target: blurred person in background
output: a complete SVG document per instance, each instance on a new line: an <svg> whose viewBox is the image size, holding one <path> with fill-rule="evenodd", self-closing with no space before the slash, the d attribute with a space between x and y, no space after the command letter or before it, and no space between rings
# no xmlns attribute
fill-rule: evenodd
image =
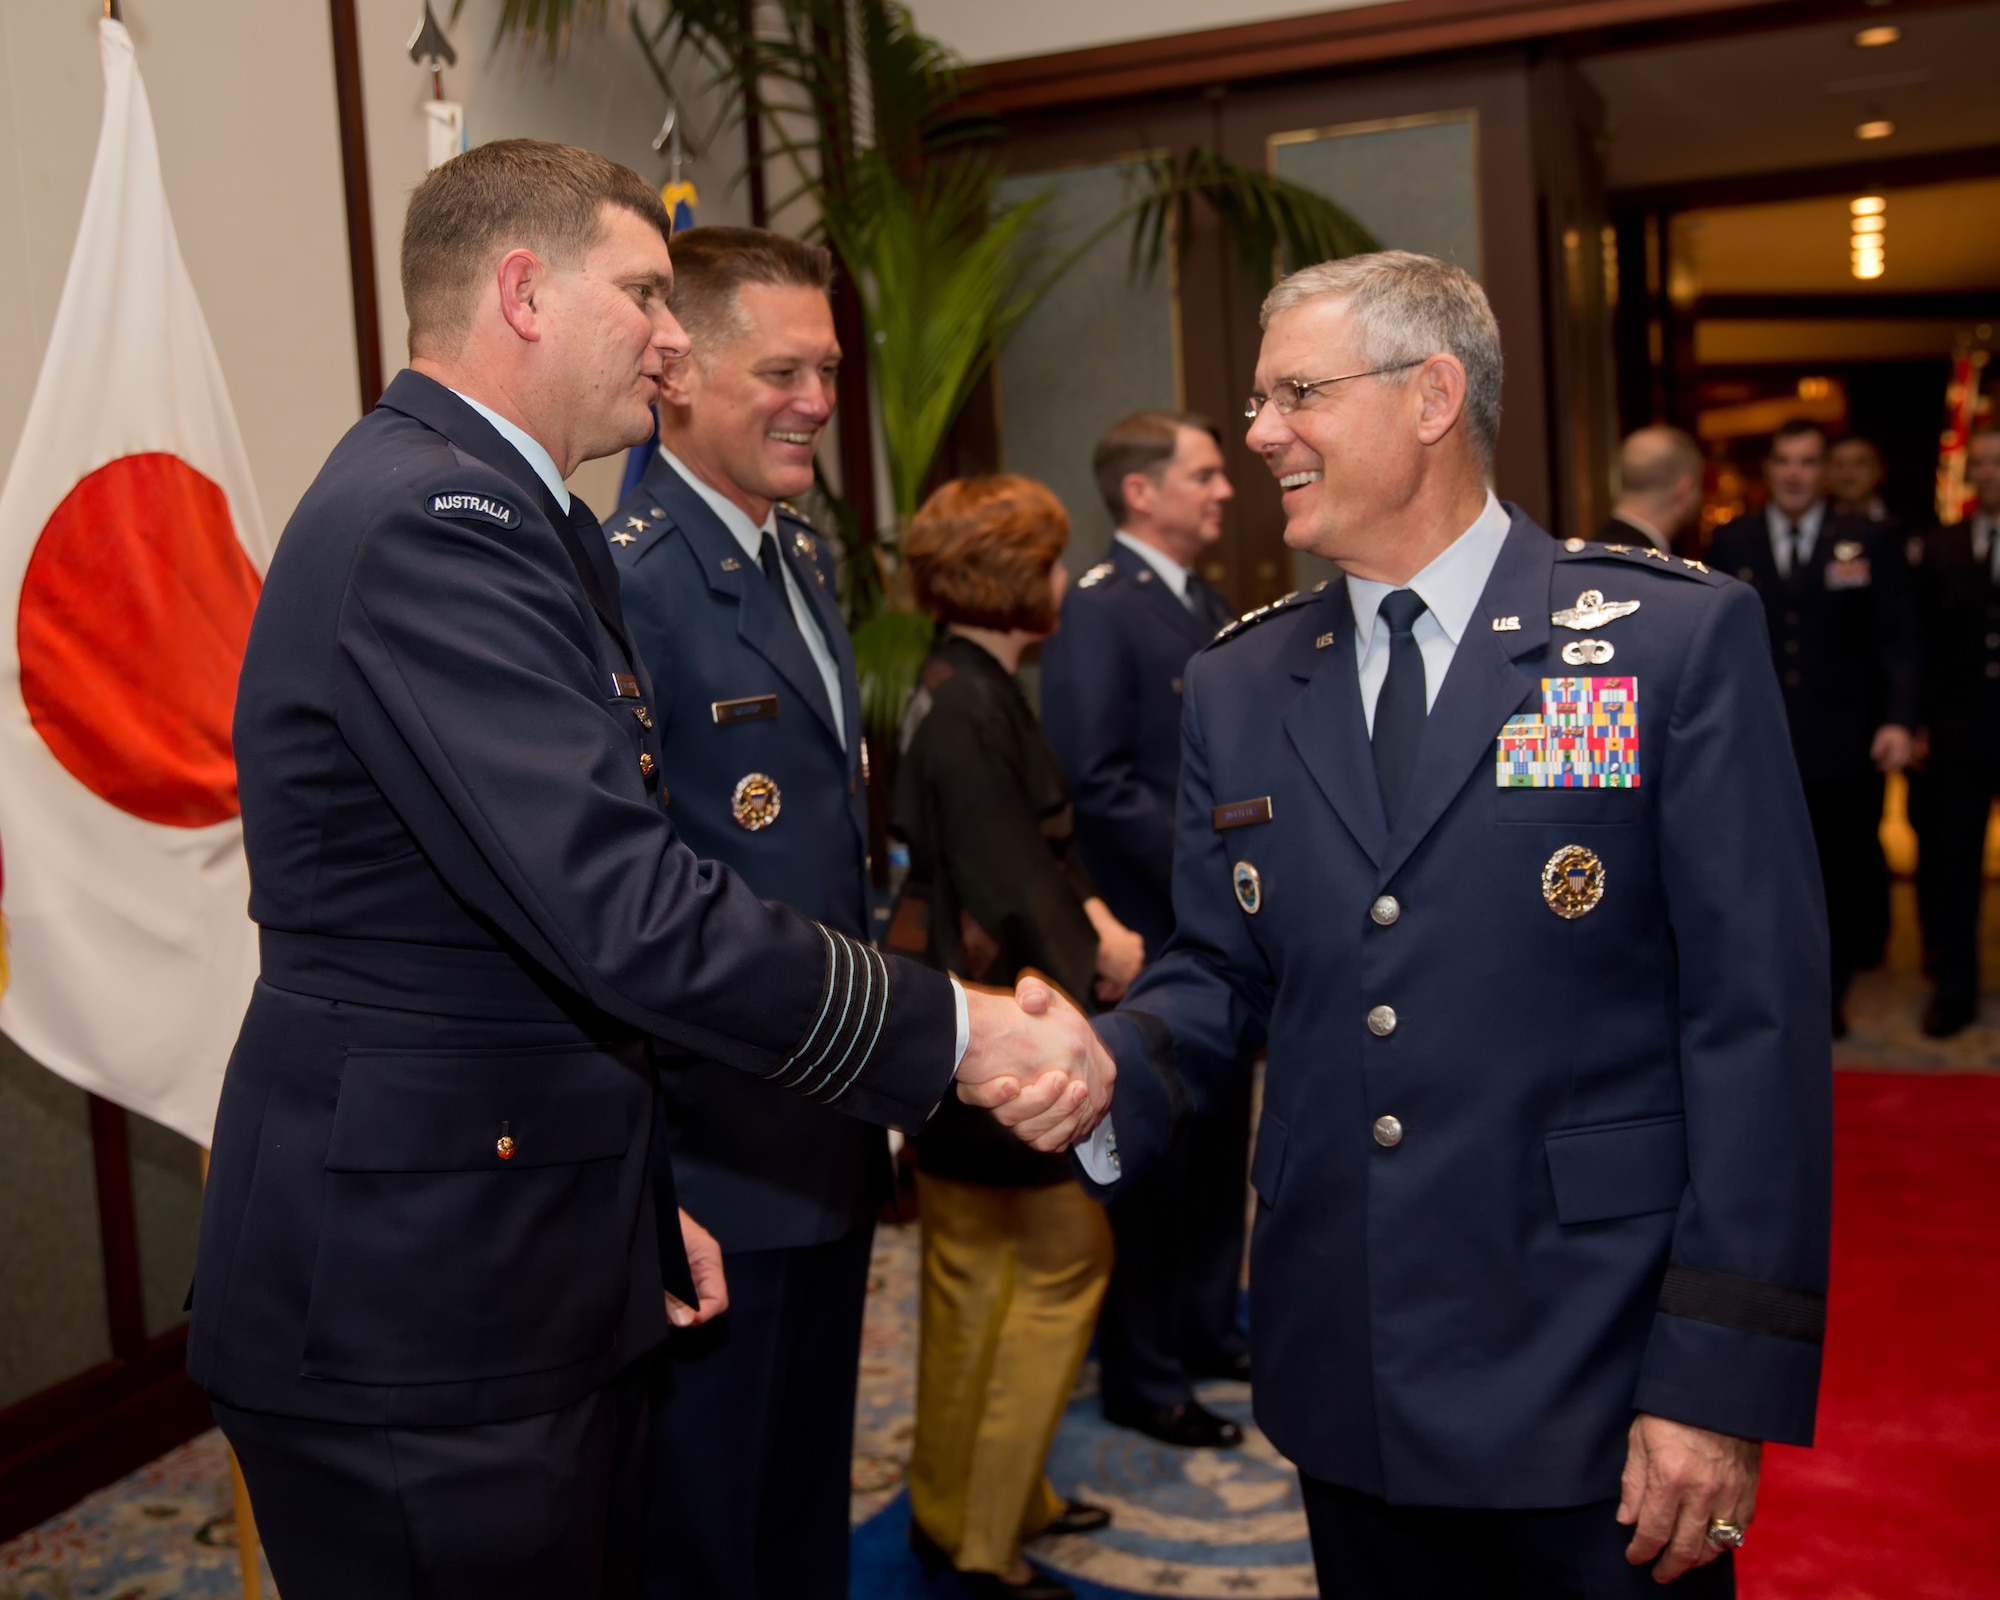
<svg viewBox="0 0 2000 1600"><path fill-rule="evenodd" d="M1661 426L1638 429L1625 440L1619 454L1619 494L1609 521L1597 536L1599 542L1641 549L1652 548L1665 555L1680 549L1690 555L1698 553L1690 544L1698 529L1702 502L1703 461L1696 440L1681 429Z"/></svg>
<svg viewBox="0 0 2000 1600"><path fill-rule="evenodd" d="M1886 939L1888 875L1879 837L1887 773L1910 765L1919 713L1920 647L1909 569L1901 547L1884 527L1834 510L1824 495L1827 434L1814 422L1795 418L1776 430L1764 464L1768 505L1716 530L1707 560L1755 587L1761 596L1822 870L1831 936L1833 1033L1845 1037L1845 995L1855 972L1879 964Z"/></svg>
<svg viewBox="0 0 2000 1600"><path fill-rule="evenodd" d="M1222 598L1193 569L1222 535L1224 507L1233 496L1215 428L1201 418L1144 410L1111 425L1094 447L1092 465L1101 498L1117 529L1108 558L1090 569L1063 601L1063 626L1042 650L1043 725L1075 795L1078 840L1084 861L1112 910L1157 956L1171 938L1173 839L1181 753L1181 687L1186 664L1232 616ZM1199 1404L1192 1386L1197 1377L1249 1378L1248 1348L1237 1317L1245 1234L1251 1076L1245 1073L1227 1106L1180 1129L1173 1154L1109 1205L1117 1256L1098 1331L1102 1405L1106 1419L1181 1447L1229 1447L1242 1443L1239 1425Z"/></svg>
<svg viewBox="0 0 2000 1600"><path fill-rule="evenodd" d="M1884 462L1878 448L1868 437L1849 435L1832 444L1828 451L1825 478L1827 495L1831 508L1840 515L1857 517L1878 524L1893 524L1898 520L1891 516L1879 491L1885 476Z"/></svg>
<svg viewBox="0 0 2000 1600"><path fill-rule="evenodd" d="M2000 433L1986 430L1970 441L1967 477L1976 499L1973 514L1956 524L1931 530L1923 541L1916 570L1925 648L1924 719L1928 737L1918 881L1927 950L1937 989L1921 1020L1925 1034L1949 1038L1976 1020L1979 995L1979 928L1988 822L1992 799L2000 789Z"/></svg>
<svg viewBox="0 0 2000 1600"><path fill-rule="evenodd" d="M1015 678L1024 650L1055 632L1067 574L1059 560L1070 531L1064 508L1044 486L1016 476L955 480L923 505L903 545L916 596L939 629L902 726L892 825L910 847L911 873L887 942L965 979L1006 985L1031 968L1084 1002L1117 1000L1144 964L1144 941L1114 918L1079 859L1069 787ZM1066 1156L1013 1151L988 1132L989 1119L949 1096L916 1140L922 1251L918 1397L910 1480L912 1545L929 1570L953 1566L974 1595L1063 1600L1072 1591L1027 1566L1021 1542L1042 1532L1088 1532L1110 1521L1104 1510L1058 1497L1042 1464L1081 1367L1111 1267L1112 1237L1102 1209L1075 1182Z"/></svg>

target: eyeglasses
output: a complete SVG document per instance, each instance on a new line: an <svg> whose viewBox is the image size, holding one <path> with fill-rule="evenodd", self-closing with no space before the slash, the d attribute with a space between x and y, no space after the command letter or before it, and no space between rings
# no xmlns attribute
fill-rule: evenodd
<svg viewBox="0 0 2000 1600"><path fill-rule="evenodd" d="M1270 396L1254 393L1245 401L1244 416L1253 421L1267 402L1274 405L1279 415L1290 415L1297 411L1308 395L1329 385L1408 369L1423 364L1421 359L1370 370L1307 382L1280 380Z"/></svg>

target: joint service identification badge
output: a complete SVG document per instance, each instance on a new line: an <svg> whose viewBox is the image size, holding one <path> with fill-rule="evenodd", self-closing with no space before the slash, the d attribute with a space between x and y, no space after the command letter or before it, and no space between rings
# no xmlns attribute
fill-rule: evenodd
<svg viewBox="0 0 2000 1600"><path fill-rule="evenodd" d="M1604 893L1605 871L1601 859L1587 847L1567 844L1552 855L1542 870L1541 886L1544 899L1554 913L1568 921L1585 915L1599 903Z"/></svg>
<svg viewBox="0 0 2000 1600"><path fill-rule="evenodd" d="M735 787L732 796L732 814L739 825L750 831L762 830L777 820L781 809L781 794L775 780L765 774L753 772L742 778Z"/></svg>
<svg viewBox="0 0 2000 1600"><path fill-rule="evenodd" d="M1496 780L1500 787L1561 788L1638 787L1640 783L1639 739L1636 678L1568 677L1542 680L1543 713L1510 717L1497 737Z"/></svg>

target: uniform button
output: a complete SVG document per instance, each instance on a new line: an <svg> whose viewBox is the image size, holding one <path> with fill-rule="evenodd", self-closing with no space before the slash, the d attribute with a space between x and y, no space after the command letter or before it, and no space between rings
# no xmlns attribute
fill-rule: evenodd
<svg viewBox="0 0 2000 1600"><path fill-rule="evenodd" d="M1800 642L1795 639L1787 639L1784 643L1785 654L1796 655L1800 652Z"/></svg>
<svg viewBox="0 0 2000 1600"><path fill-rule="evenodd" d="M1586 549L1586 541L1578 537L1572 537L1565 540L1564 547L1568 553L1578 553Z"/></svg>
<svg viewBox="0 0 2000 1600"><path fill-rule="evenodd" d="M2000 678L2000 663L1988 663L1985 669L1985 673L1988 678Z"/></svg>
<svg viewBox="0 0 2000 1600"><path fill-rule="evenodd" d="M1400 903L1394 896L1385 894L1374 901L1369 913L1373 922L1379 926L1386 927L1393 925L1400 916Z"/></svg>
<svg viewBox="0 0 2000 1600"><path fill-rule="evenodd" d="M1985 637L1985 641L1986 647L1990 649L2000 647L2000 633L1988 633Z"/></svg>
<svg viewBox="0 0 2000 1600"><path fill-rule="evenodd" d="M1398 1024L1397 1015L1393 1008L1387 1005L1377 1005L1367 1013L1367 1025L1371 1032L1379 1037L1388 1037L1395 1031Z"/></svg>
<svg viewBox="0 0 2000 1600"><path fill-rule="evenodd" d="M650 753L641 751L639 758L639 766L642 776L650 777L655 768L655 762Z"/></svg>
<svg viewBox="0 0 2000 1600"><path fill-rule="evenodd" d="M1787 625L1797 626L1801 619L1800 613L1795 610L1791 610L1784 613L1784 619Z"/></svg>
<svg viewBox="0 0 2000 1600"><path fill-rule="evenodd" d="M1801 675L1797 670L1790 670L1785 673L1784 678L1785 683L1790 686L1797 686L1802 682Z"/></svg>
<svg viewBox="0 0 2000 1600"><path fill-rule="evenodd" d="M1385 1148L1392 1148L1399 1144L1403 1137L1403 1128L1398 1118L1392 1115L1385 1115L1376 1119L1372 1128L1372 1135L1376 1143Z"/></svg>

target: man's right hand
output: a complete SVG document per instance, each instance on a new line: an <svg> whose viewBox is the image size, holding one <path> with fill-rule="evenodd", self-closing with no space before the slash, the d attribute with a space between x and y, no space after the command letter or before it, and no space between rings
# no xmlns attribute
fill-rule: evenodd
<svg viewBox="0 0 2000 1600"><path fill-rule="evenodd" d="M1083 1016L1052 983L1029 972L1019 979L1013 995L965 984L970 1038L955 1081L961 1099L988 1111L1037 1150L1050 1153L1065 1149L1088 1135L1109 1108L1116 1067Z"/></svg>

